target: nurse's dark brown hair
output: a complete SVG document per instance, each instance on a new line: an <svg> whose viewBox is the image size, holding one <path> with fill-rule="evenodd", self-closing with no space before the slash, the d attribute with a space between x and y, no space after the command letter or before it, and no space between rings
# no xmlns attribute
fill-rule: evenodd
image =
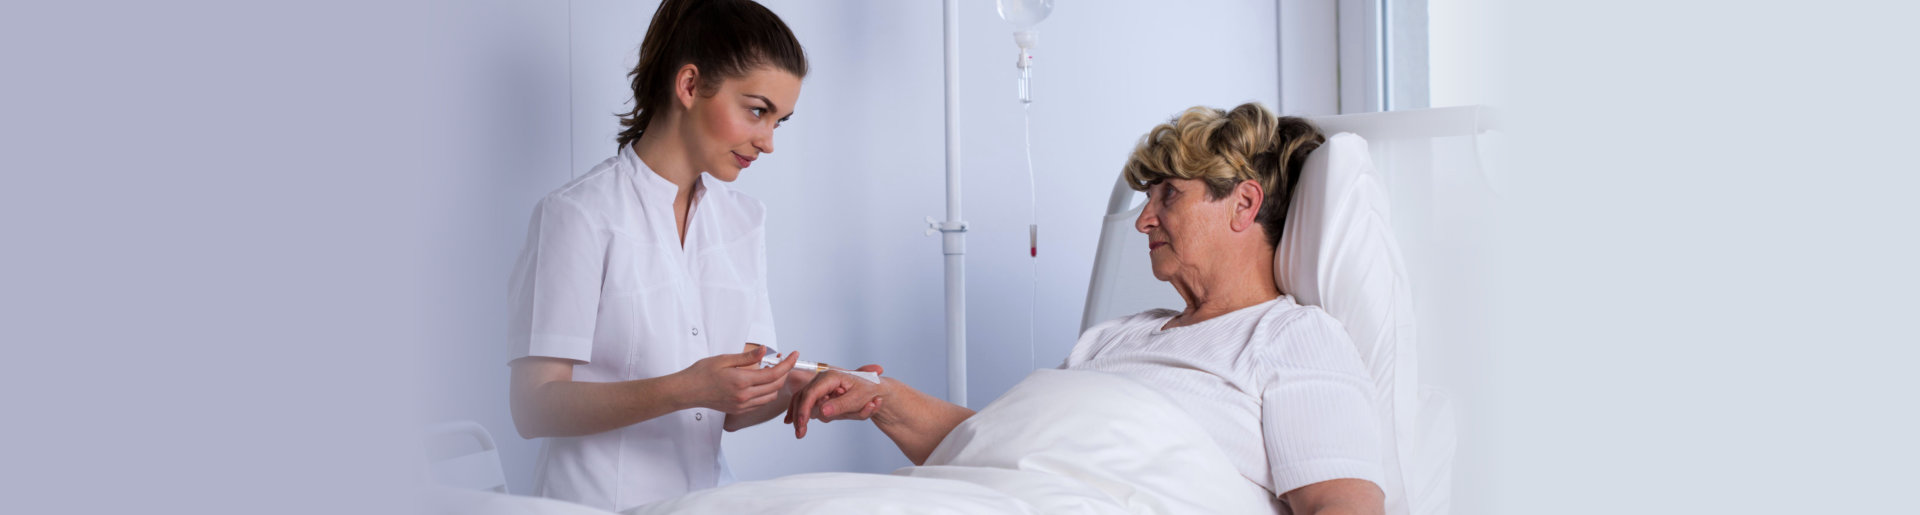
<svg viewBox="0 0 1920 515"><path fill-rule="evenodd" d="M638 64L628 75L633 93L633 110L619 114L623 129L617 136L618 148L623 148L640 138L657 111L666 110L674 98L673 84L676 73L684 65L692 63L699 71L698 90L702 96L713 96L723 80L741 77L761 66L773 66L804 79L809 66L803 48L786 24L770 10L751 0L664 0L656 11L641 45Z"/></svg>

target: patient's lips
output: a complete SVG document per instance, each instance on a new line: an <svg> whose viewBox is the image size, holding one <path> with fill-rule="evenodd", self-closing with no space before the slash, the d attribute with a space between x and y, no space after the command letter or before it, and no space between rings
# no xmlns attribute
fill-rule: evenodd
<svg viewBox="0 0 1920 515"><path fill-rule="evenodd" d="M1167 244L1167 242L1163 241L1156 242L1149 242L1149 250L1151 251Z"/></svg>

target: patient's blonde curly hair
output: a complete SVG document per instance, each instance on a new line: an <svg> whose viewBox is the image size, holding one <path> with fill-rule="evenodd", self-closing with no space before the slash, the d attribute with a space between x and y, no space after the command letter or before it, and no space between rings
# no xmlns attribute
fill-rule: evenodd
<svg viewBox="0 0 1920 515"><path fill-rule="evenodd" d="M1270 245L1277 245L1295 182L1308 155L1325 141L1325 136L1308 120L1296 117L1277 117L1259 103L1245 103L1228 111L1200 106L1189 108L1168 123L1157 125L1143 137L1123 169L1124 177L1135 191L1145 191L1153 185L1170 178L1203 180L1208 186L1208 199L1217 200L1229 194L1238 183L1245 180L1256 180L1266 195L1256 218L1265 230Z"/></svg>

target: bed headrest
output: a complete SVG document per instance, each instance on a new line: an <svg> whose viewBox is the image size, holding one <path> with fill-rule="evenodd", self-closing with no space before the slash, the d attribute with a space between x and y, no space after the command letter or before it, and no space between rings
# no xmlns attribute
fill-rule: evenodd
<svg viewBox="0 0 1920 515"><path fill-rule="evenodd" d="M1392 363L1396 355L1411 354L1414 316L1408 279L1390 223L1390 203L1384 185L1374 171L1367 142L1353 133L1338 133L1309 155L1295 189L1274 262L1276 282L1282 292L1293 296L1297 303L1319 306L1342 323L1377 380L1391 381Z"/></svg>
<svg viewBox="0 0 1920 515"><path fill-rule="evenodd" d="M1418 431L1408 431L1406 425L1417 418L1418 372L1411 287L1390 222L1390 201L1385 186L1373 168L1367 141L1351 133L1337 133L1310 154L1297 181L1275 258L1275 278L1281 292L1292 295L1297 303L1320 307L1343 325L1374 381L1374 406L1381 419L1385 446L1386 484L1380 485L1387 495L1388 513L1406 513L1408 505L1403 466Z"/></svg>

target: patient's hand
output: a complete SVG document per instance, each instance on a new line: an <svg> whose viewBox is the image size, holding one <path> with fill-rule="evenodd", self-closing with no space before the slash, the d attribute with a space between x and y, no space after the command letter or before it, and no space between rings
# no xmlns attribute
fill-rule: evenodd
<svg viewBox="0 0 1920 515"><path fill-rule="evenodd" d="M817 373L796 367L789 372L786 377L785 387L790 393L799 392L815 378Z"/></svg>
<svg viewBox="0 0 1920 515"><path fill-rule="evenodd" d="M812 381L793 395L785 421L795 426L796 438L804 438L808 419L816 419L826 422L837 420L867 420L878 410L882 402L883 386L847 374L829 371L816 375ZM856 370L883 373L883 368L878 365L865 365Z"/></svg>

